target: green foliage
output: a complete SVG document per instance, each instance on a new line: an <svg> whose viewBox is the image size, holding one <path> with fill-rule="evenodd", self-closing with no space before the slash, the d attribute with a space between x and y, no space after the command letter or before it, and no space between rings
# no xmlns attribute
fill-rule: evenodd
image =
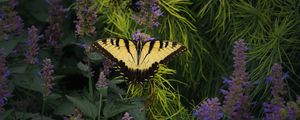
<svg viewBox="0 0 300 120"><path fill-rule="evenodd" d="M292 100L299 94L300 82L299 47L300 43L299 39L300 27L299 21L300 17L300 2L296 0L261 0L257 1L245 0L158 0L160 8L164 15L159 18L160 26L151 28L140 25L131 17L136 13L130 7L132 0L95 0L92 6L97 12L96 33L89 36L78 36L75 32L76 26L74 22L76 18L76 1L62 1L63 6L67 9L62 28L63 36L55 47L50 47L46 41L45 31L49 23L48 2L40 0L35 0L31 2L24 0L19 0L19 3L14 10L21 16L24 22L24 28L20 36L10 33L7 40L0 39L0 48L3 48L10 74L8 82L9 90L14 96L8 97L7 105L3 107L7 110L0 114L0 119L40 119L43 115L43 119L60 119L64 116L70 115L75 108L79 108L83 114L84 119L121 119L125 112L129 112L134 119L194 119L190 111L201 101L209 97L223 97L219 90L227 87L223 82L223 78L229 78L232 71L232 47L234 42L240 38L245 39L248 47L247 70L250 75L251 85L251 100L259 104L252 109L258 119L264 117L262 103L270 99L270 84L267 84L265 79L269 75L271 67L274 63L281 63L288 73L287 84L288 93L285 99ZM189 51L165 65L160 65L158 72L154 78L143 84L129 84L121 77L117 77L118 73L114 68L112 74L108 77L108 86L103 89L97 89L96 84L100 73L103 69L104 56L98 53L89 53L88 46L97 39L114 37L132 39L132 34L138 30L144 32L157 39L177 41L185 45ZM42 97L42 81L39 75L42 67L42 60L46 58L50 58L53 62L55 74L55 83L51 95ZM26 40L28 39L27 28L33 25L37 26L39 39L38 43L39 47L38 63L34 65L28 64L25 60L24 54L27 49ZM0 7L7 5L9 0L0 0ZM23 102L24 106L18 105ZM0 16L2 21L2 10Z"/></svg>

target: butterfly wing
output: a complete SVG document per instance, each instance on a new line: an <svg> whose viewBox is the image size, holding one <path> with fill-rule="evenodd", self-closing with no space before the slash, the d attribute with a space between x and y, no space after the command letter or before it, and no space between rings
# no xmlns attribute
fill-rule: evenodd
<svg viewBox="0 0 300 120"><path fill-rule="evenodd" d="M177 55L178 55L186 50L186 48L181 44L176 42L164 41L154 40L156 41L149 41L144 44L140 57L139 62L140 60L140 68L143 69L151 67L152 64L159 63L164 63L166 62Z"/></svg>
<svg viewBox="0 0 300 120"><path fill-rule="evenodd" d="M92 51L98 51L107 57L115 62L120 63L120 62L126 66L128 66L132 67L136 66L137 58L137 54L136 47L133 41L128 40L124 39L120 39L110 38L108 39L98 40L94 43L92 45Z"/></svg>

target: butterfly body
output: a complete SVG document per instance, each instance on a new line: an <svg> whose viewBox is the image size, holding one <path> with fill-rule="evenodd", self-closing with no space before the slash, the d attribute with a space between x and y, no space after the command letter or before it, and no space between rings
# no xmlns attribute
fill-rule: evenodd
<svg viewBox="0 0 300 120"><path fill-rule="evenodd" d="M154 40L145 42L143 41L136 41L124 39L109 38L107 39L99 40L92 44L91 49L92 51L96 51L101 53L108 58L114 61L119 65L121 74L123 74L125 78L130 81L137 82L142 82L153 77L157 71L159 63L164 63L169 60L169 59L186 50L184 46L175 42Z"/></svg>

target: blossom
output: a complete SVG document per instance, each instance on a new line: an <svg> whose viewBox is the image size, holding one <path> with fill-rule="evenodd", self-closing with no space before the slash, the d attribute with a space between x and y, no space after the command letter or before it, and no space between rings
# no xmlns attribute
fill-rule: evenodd
<svg viewBox="0 0 300 120"><path fill-rule="evenodd" d="M18 3L17 4L16 0L10 0L9 2L8 0L8 5L5 5L0 8L0 38L2 38L6 40L8 39L9 34L19 35L23 30L23 25L24 27L23 21L22 19L14 9Z"/></svg>
<svg viewBox="0 0 300 120"><path fill-rule="evenodd" d="M128 112L125 112L121 120L133 120L133 116L132 118Z"/></svg>
<svg viewBox="0 0 300 120"><path fill-rule="evenodd" d="M28 28L28 38L26 42L26 43L28 47L27 51L25 53L26 61L31 64L34 64L38 62L37 56L38 54L39 48L37 43L39 38L38 37L37 28L35 28L35 26L30 27L32 28Z"/></svg>
<svg viewBox="0 0 300 120"><path fill-rule="evenodd" d="M6 65L6 62L4 53L4 49L0 49L0 112L4 110L2 107L6 104L7 97L11 96L11 94L9 90L8 89L7 78L10 74L10 73Z"/></svg>
<svg viewBox="0 0 300 120"><path fill-rule="evenodd" d="M63 33L60 26L62 25L58 23L50 23L50 24L47 28L45 32L45 33L47 37L47 43L51 46L56 46L58 41L60 40L58 39L61 39L63 35Z"/></svg>
<svg viewBox="0 0 300 120"><path fill-rule="evenodd" d="M64 117L64 120L84 120L83 117L83 115L81 111L77 108L73 109L75 110L67 117Z"/></svg>
<svg viewBox="0 0 300 120"><path fill-rule="evenodd" d="M150 28L154 27L152 26L158 27L159 25L159 17L163 15L163 14L160 9L160 7L158 1L159 0L139 0L141 1L137 1L135 4L140 10L140 11L132 16L132 18L138 22L138 24L143 25L145 25L149 27Z"/></svg>
<svg viewBox="0 0 300 120"><path fill-rule="evenodd" d="M77 14L76 12L77 17L77 21L75 21L76 25L76 31L77 35L82 36L87 35L91 35L89 34L97 32L95 31L96 29L94 25L95 25L97 18L96 9L93 5L93 0L77 0L76 3L76 8Z"/></svg>
<svg viewBox="0 0 300 120"><path fill-rule="evenodd" d="M154 38L153 38L149 35L145 33L141 33L140 30L137 30L132 36L132 38L136 41L145 41L143 42L154 40Z"/></svg>
<svg viewBox="0 0 300 120"><path fill-rule="evenodd" d="M109 59L106 59L103 63L104 70L103 71L105 76L108 76L109 75L111 71L110 70L113 66L113 65L116 63Z"/></svg>
<svg viewBox="0 0 300 120"><path fill-rule="evenodd" d="M228 84L228 90L224 90L220 91L225 95L224 105L223 103L223 109L224 113L230 116L231 118L236 119L247 119L251 118L250 113L250 105L251 105L249 101L248 96L246 93L246 89L245 89L249 83L248 80L248 74L246 71L246 60L247 54L246 56L247 47L246 47L243 39L241 39L237 41L236 40L234 48L232 54L233 52L234 58L233 56L234 64L234 70L230 80L226 79L223 81Z"/></svg>
<svg viewBox="0 0 300 120"><path fill-rule="evenodd" d="M61 4L61 0L49 0L49 5L48 12L49 16L48 21L49 19L49 25L46 30L45 32L47 39L47 43L51 46L56 46L58 41L62 38L63 34L63 32L61 26L63 25L64 15L65 10L64 10L62 5Z"/></svg>
<svg viewBox="0 0 300 120"><path fill-rule="evenodd" d="M199 120L218 120L222 118L223 114L221 110L221 103L220 103L218 98L210 98L212 99L207 99L200 104L202 105L198 106L198 107L194 112L194 116Z"/></svg>
<svg viewBox="0 0 300 120"><path fill-rule="evenodd" d="M285 88L284 90L285 85L283 79L284 81L284 74L282 71L282 66L279 64L274 64L271 69L271 73L269 77L268 78L271 83L272 83L271 92L273 98L272 99L270 103L264 103L264 110L266 117L265 115L265 120L280 120L285 118L284 112L283 112L286 108L284 99L282 97L285 93Z"/></svg>
<svg viewBox="0 0 300 120"><path fill-rule="evenodd" d="M43 94L44 96L48 96L51 92L51 89L53 89L54 81L54 75L53 77L54 71L54 67L51 62L51 60L46 58L46 59L43 60L43 65L42 63L43 68L41 70L41 78L43 82L42 87L43 85Z"/></svg>
<svg viewBox="0 0 300 120"><path fill-rule="evenodd" d="M105 72L100 72L99 79L98 77L98 82L96 83L96 87L101 88L107 87L108 85L107 86L108 82L107 84L107 79L104 73Z"/></svg>

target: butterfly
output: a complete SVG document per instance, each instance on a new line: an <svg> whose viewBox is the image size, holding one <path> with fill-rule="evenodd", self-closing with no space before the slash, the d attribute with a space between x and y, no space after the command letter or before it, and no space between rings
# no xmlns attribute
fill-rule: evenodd
<svg viewBox="0 0 300 120"><path fill-rule="evenodd" d="M120 69L121 74L130 82L139 82L141 83L148 80L154 76L157 71L159 64L165 63L175 56L185 51L186 51L186 47L180 43L168 41L153 40L149 41L137 41L125 39L111 38L106 39L101 39L96 41L91 45L90 50L95 52L99 52L109 59L117 63Z"/></svg>

